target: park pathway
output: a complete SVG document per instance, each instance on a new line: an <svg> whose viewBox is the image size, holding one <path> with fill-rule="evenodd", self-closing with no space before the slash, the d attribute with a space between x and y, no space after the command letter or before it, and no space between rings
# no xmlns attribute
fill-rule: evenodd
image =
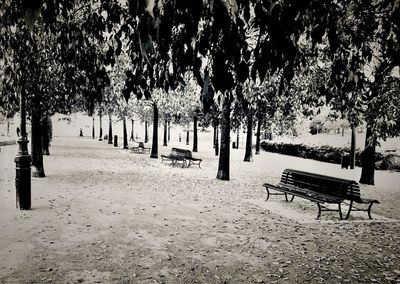
<svg viewBox="0 0 400 284"><path fill-rule="evenodd" d="M52 143L51 156L45 158L46 179L32 179L32 211L15 210L14 159L17 146L4 146L0 158L0 283L15 282L19 283L44 282L64 283L71 282L98 283L106 282L143 283L302 283L342 282L355 283L375 282L394 283L400 280L400 241L399 210L400 193L398 189L400 173L377 172L377 186L362 187L363 195L378 198L382 204L373 209L374 220L370 221L361 214L346 222L339 221L335 215L323 215L321 221L313 220L317 208L304 201L287 204L277 198L266 203L262 182L277 182L283 169L287 167L296 167L321 173L358 179L359 169L352 171L341 170L340 166L263 152L250 163L242 162L244 149L232 150L231 178L229 182L216 180L217 160L207 139L202 139L196 156L204 159L201 170L196 167L185 169L162 164L160 159L151 159L146 155L137 155L96 140L56 137ZM160 147L160 154L169 152L171 146L185 147L177 142L169 147Z"/></svg>

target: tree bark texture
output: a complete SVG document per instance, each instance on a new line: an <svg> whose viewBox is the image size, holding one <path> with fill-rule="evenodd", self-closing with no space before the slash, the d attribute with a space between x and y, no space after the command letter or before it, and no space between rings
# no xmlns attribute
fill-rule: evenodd
<svg viewBox="0 0 400 284"><path fill-rule="evenodd" d="M165 119L164 123L164 127L163 140L163 146L168 146L167 141L167 122Z"/></svg>
<svg viewBox="0 0 400 284"><path fill-rule="evenodd" d="M157 159L158 157L158 116L159 116L158 111L157 105L154 102L153 107L153 130L152 145L150 158L154 158Z"/></svg>
<svg viewBox="0 0 400 284"><path fill-rule="evenodd" d="M355 168L356 152L356 130L354 126L351 126L351 140L350 157L350 169L354 169Z"/></svg>
<svg viewBox="0 0 400 284"><path fill-rule="evenodd" d="M32 111L31 120L32 118L31 125L31 141L32 141L31 145L32 167L32 176L42 178L40 177L45 177L45 174L43 162L43 150L41 116L41 110L38 102L34 102L35 109Z"/></svg>
<svg viewBox="0 0 400 284"><path fill-rule="evenodd" d="M373 137L373 135L372 130L370 126L367 126L366 137L366 143L364 151L363 150L361 158L362 168L361 177L359 182L363 184L364 184L374 185L374 179L375 163L376 139L371 137Z"/></svg>
<svg viewBox="0 0 400 284"><path fill-rule="evenodd" d="M217 175L217 179L224 180L230 180L230 113L231 107L229 99L225 97L223 104L222 114L221 129L221 142L219 159L219 163Z"/></svg>
<svg viewBox="0 0 400 284"><path fill-rule="evenodd" d="M244 161L247 162L251 162L252 160L252 138L253 120L253 116L251 112L249 112L247 116L247 128L246 143L246 147Z"/></svg>
<svg viewBox="0 0 400 284"><path fill-rule="evenodd" d="M194 116L193 133L193 152L198 152L198 134L197 129L198 119L197 115Z"/></svg>
<svg viewBox="0 0 400 284"><path fill-rule="evenodd" d="M108 140L108 144L113 144L113 140L111 139L113 139L112 124L112 119L110 114L109 117L109 129Z"/></svg>
<svg viewBox="0 0 400 284"><path fill-rule="evenodd" d="M128 141L127 132L126 119L124 116L123 121L123 147L124 149L128 149Z"/></svg>
<svg viewBox="0 0 400 284"><path fill-rule="evenodd" d="M255 153L257 156L260 152L260 143L261 127L262 122L261 118L259 118L257 124L256 141L256 149Z"/></svg>

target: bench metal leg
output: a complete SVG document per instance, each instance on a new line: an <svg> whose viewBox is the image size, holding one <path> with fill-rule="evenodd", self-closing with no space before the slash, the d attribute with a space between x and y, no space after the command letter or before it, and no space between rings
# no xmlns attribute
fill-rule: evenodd
<svg viewBox="0 0 400 284"><path fill-rule="evenodd" d="M292 202L293 201L295 196L293 194L292 196L290 200L289 201L288 194L286 193L284 193L286 201L287 202Z"/></svg>
<svg viewBox="0 0 400 284"><path fill-rule="evenodd" d="M318 209L319 211L316 219L319 220L321 215L322 209L320 203L317 202Z"/></svg>
<svg viewBox="0 0 400 284"><path fill-rule="evenodd" d="M292 202L294 198L294 194L290 200L289 201L288 194L285 192L281 193L271 192L270 191L268 187L266 185L265 188L267 192L267 197L265 201L268 201L271 195L284 195L285 197L286 202Z"/></svg>
<svg viewBox="0 0 400 284"><path fill-rule="evenodd" d="M368 212L367 210L370 221L372 219L371 214L371 210L373 203L374 202L371 202L368 208Z"/></svg>
<svg viewBox="0 0 400 284"><path fill-rule="evenodd" d="M331 209L322 205L318 202L316 202L318 207L318 215L316 219L319 220L321 216L322 211L335 211L339 212L340 221L341 220L343 220L343 216L341 208L341 203L338 203L338 209Z"/></svg>
<svg viewBox="0 0 400 284"><path fill-rule="evenodd" d="M368 215L368 216L370 220L373 219L371 215L371 209L374 202L369 203L368 208L366 209L361 209L354 206L353 207L353 202L351 199L349 206L349 210L346 216L346 221L349 218L351 210L352 211L367 211Z"/></svg>
<svg viewBox="0 0 400 284"><path fill-rule="evenodd" d="M351 199L349 206L349 208L347 214L345 218L347 220L349 217L353 206L353 202Z"/></svg>

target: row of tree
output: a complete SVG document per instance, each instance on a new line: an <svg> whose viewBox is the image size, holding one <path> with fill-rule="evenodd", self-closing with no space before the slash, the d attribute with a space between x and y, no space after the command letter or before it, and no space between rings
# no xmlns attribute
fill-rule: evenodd
<svg viewBox="0 0 400 284"><path fill-rule="evenodd" d="M272 117L280 117L281 121L288 124L299 115L311 115L323 105L330 105L340 117L348 119L353 128L365 121L367 125L367 137L361 182L373 184L375 147L378 140L399 135L400 128L398 67L400 60L399 33L400 9L398 1L390 0L301 1L291 0L205 0L130 0L126 3L113 0L52 0L18 1L4 0L0 5L0 17L2 24L0 31L0 64L4 67L1 75L2 109L9 114L14 110L20 93L27 99L32 121L32 151L40 141L40 121L55 112L68 113L85 109L91 116L96 109L109 114L115 112L121 94L128 102L132 97L152 103L155 124L162 106L190 103L199 98L205 114L214 127L220 127L220 154L217 179L229 180L230 130L239 128L239 122L245 122L248 134L247 141L251 146L253 123L257 120L257 128L267 127ZM244 160L251 160L251 147ZM199 108L195 107L193 116L196 120ZM152 151L151 156L156 157L157 153ZM191 87L195 81L198 87Z"/></svg>

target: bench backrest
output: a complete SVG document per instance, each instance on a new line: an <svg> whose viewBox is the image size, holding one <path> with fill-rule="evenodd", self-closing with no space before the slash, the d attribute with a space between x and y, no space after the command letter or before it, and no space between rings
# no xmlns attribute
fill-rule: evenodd
<svg viewBox="0 0 400 284"><path fill-rule="evenodd" d="M131 142L132 147L137 147L142 148L146 147L144 146L144 142L134 141L135 142Z"/></svg>
<svg viewBox="0 0 400 284"><path fill-rule="evenodd" d="M189 150L177 148L172 148L171 151L171 155L173 155L184 158L192 158L192 152Z"/></svg>
<svg viewBox="0 0 400 284"><path fill-rule="evenodd" d="M176 148L172 148L171 151L171 155L179 157L185 158L186 150L184 149Z"/></svg>
<svg viewBox="0 0 400 284"><path fill-rule="evenodd" d="M302 171L290 169L285 169L282 175L281 179L281 183L290 185L310 190L316 192L350 200L360 200L360 189L358 183L353 180L349 180Z"/></svg>

